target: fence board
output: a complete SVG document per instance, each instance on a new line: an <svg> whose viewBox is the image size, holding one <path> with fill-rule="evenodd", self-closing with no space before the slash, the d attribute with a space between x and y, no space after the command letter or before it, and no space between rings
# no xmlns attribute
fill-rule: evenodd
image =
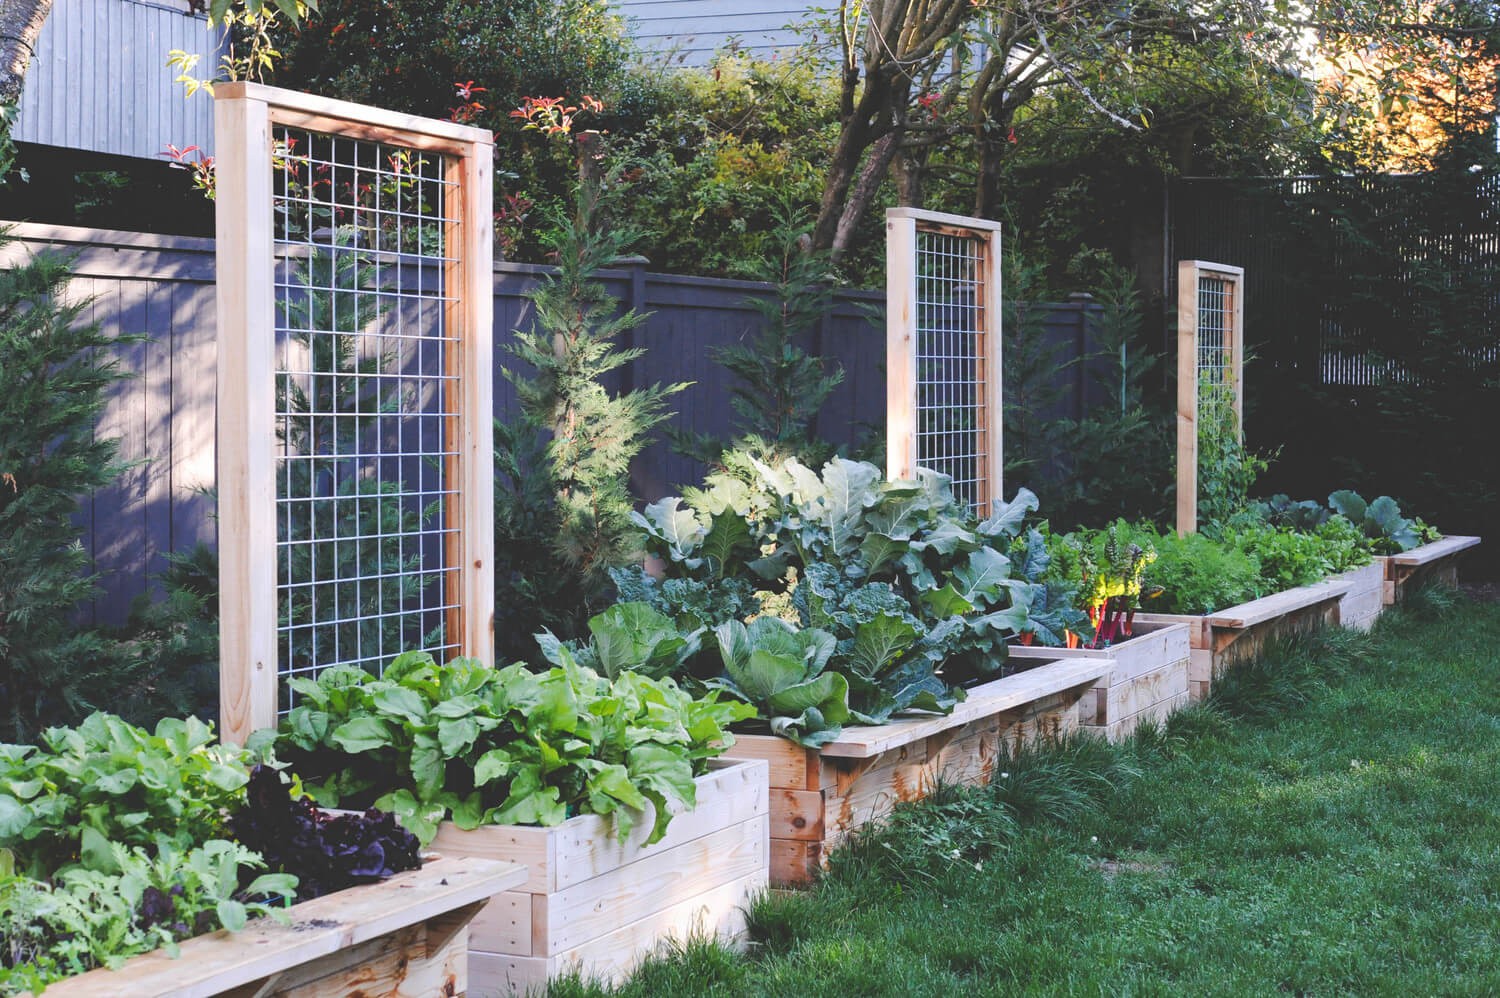
<svg viewBox="0 0 1500 998"><path fill-rule="evenodd" d="M122 623L133 595L147 591L151 576L164 568L163 555L214 540L213 501L199 492L214 485L215 380L214 241L18 222L14 227L18 247L33 250L49 246L76 254L74 293L102 293L93 313L112 333L149 333L149 342L128 349L119 359L134 376L114 390L101 430L122 438L122 457L141 462L122 483L85 502L79 530L105 577L106 594L84 613L87 622ZM610 290L627 302L634 289L651 318L635 333L635 343L649 351L611 387L687 380L695 383L672 401L676 425L727 436L734 422L727 401L731 380L712 359L711 349L745 340L758 330L759 317L745 299L771 293L768 284L653 274L640 265L609 271L604 277ZM846 380L833 393L817 421L818 435L849 447L881 434L885 400L883 332L878 323L885 295L877 291L852 291L839 294L824 322L803 346L843 366ZM515 415L515 391L502 372L517 363L505 348L517 327L529 328L532 309L524 296L548 270L534 265L503 263L495 267L495 414L500 419ZM704 469L658 441L644 452L631 471L638 497L651 501L701 478ZM1084 348L1082 306L1049 306L1049 328L1065 342ZM1061 417L1088 403L1081 392L1070 392ZM1082 364L1059 371L1059 378L1074 379Z"/></svg>

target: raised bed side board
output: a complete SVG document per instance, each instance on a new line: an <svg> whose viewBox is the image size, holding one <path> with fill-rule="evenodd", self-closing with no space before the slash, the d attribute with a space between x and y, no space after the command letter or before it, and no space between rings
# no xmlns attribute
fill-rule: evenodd
<svg viewBox="0 0 1500 998"><path fill-rule="evenodd" d="M1384 600L1387 606L1403 601L1406 595L1418 586L1432 582L1442 583L1452 586L1457 584L1459 563L1466 552L1481 543L1481 537L1456 535L1446 537L1403 553L1385 557Z"/></svg>
<svg viewBox="0 0 1500 998"><path fill-rule="evenodd" d="M1132 625L1133 636L1104 648L1063 649L1032 646L1011 648L1011 655L1017 658L1060 657L1109 661L1110 667L1080 701L1079 722L1082 730L1100 733L1114 742L1130 736L1141 723L1160 723L1170 714L1188 704L1189 696L1188 680L1191 651L1188 624L1144 620L1138 613Z"/></svg>
<svg viewBox="0 0 1500 998"><path fill-rule="evenodd" d="M464 995L468 989L467 944L469 922L489 899L526 881L526 868L510 862L447 857L427 862L422 869L399 874L381 883L357 887L298 904L289 909L290 925L262 918L236 933L220 931L183 942L175 960L160 950L132 958L117 970L99 969L47 987L46 998L119 998L136 995L157 998L205 998L220 995L295 998L358 994L367 998L405 998L420 995Z"/></svg>
<svg viewBox="0 0 1500 998"><path fill-rule="evenodd" d="M1339 613L1339 625L1367 632L1374 626L1384 608L1385 575L1388 570L1382 558L1375 558L1370 564L1349 570L1335 577L1335 581L1349 582L1351 588L1340 598Z"/></svg>
<svg viewBox="0 0 1500 998"><path fill-rule="evenodd" d="M1192 702L1202 701L1211 691L1213 682L1236 664L1256 655L1266 640L1274 636L1340 624L1340 603L1354 586L1348 580L1333 579L1273 594L1207 615L1137 614L1136 621L1188 623L1191 648L1189 667L1189 691Z"/></svg>
<svg viewBox="0 0 1500 998"><path fill-rule="evenodd" d="M1045 738L1056 738L1077 729L1078 701L1110 667L1107 659L1052 660L1029 670L975 687L950 715L902 718L884 725L846 728L838 739L814 750L773 735L738 735L729 755L763 760L771 766L770 855L772 884L785 887L805 885L817 875L832 848L860 827L885 815L896 803L924 798L940 783L978 785L989 781L999 754Z"/></svg>
<svg viewBox="0 0 1500 998"><path fill-rule="evenodd" d="M539 991L551 977L572 969L617 983L669 938L683 940L695 933L714 935L731 944L743 939L745 904L768 884L768 764L757 760L716 760L708 773L696 779L696 808L674 816L663 839L646 846L652 823L650 815L642 817L622 843L614 818L581 814L556 827L494 826L465 831L445 821L432 845L444 854L506 859L527 865L527 880L495 898L475 919L469 939L470 998L485 998Z"/></svg>

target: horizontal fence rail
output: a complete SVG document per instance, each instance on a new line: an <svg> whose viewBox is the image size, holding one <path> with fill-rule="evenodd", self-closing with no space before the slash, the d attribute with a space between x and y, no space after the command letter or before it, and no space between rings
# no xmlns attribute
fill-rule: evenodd
<svg viewBox="0 0 1500 998"><path fill-rule="evenodd" d="M94 300L88 314L110 337L146 333L146 340L122 345L115 355L127 379L113 388L98 432L120 440L120 456L131 465L117 483L84 500L79 531L101 574L102 594L83 609L87 623L121 624L133 600L151 591L153 577L165 567L165 555L215 540L215 270L213 240L12 222L14 241L4 252L9 257L48 248L75 255L72 293ZM713 359L712 350L756 334L761 320L749 299L771 295L771 286L754 282L655 274L641 262L606 271L601 279L622 304L651 314L646 324L626 335L648 353L620 373L612 388L690 380L691 386L672 400L675 424L694 431L730 436L734 414L725 403L732 380ZM845 369L845 379L822 409L816 429L819 436L851 449L881 438L885 417L883 292L846 291L836 296L834 306L803 346ZM530 291L548 268L500 262L494 266L495 416L506 420L518 411L513 387L499 370L516 362L505 349L515 329L531 325ZM702 479L705 468L658 440L632 466L632 490L649 502ZM1047 329L1070 356L1086 353L1085 317L1093 305L1073 302L1044 306ZM1068 364L1057 371L1063 394L1040 418L1077 418L1092 403L1083 364Z"/></svg>

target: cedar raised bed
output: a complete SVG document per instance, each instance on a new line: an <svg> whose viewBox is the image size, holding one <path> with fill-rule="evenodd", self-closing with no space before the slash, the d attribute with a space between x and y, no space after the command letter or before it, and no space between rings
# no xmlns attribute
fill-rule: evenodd
<svg viewBox="0 0 1500 998"><path fill-rule="evenodd" d="M652 820L644 816L622 844L612 818L582 814L554 827L492 826L465 832L445 821L431 846L445 854L499 859L526 864L526 880L498 896L476 917L469 936L470 998L518 994L541 989L549 978L571 969L617 982L664 940L705 932L733 942L744 932L744 905L768 884L768 765L756 760L717 760L708 773L697 779L697 807L674 817L662 841L645 846Z"/></svg>
<svg viewBox="0 0 1500 998"><path fill-rule="evenodd" d="M1036 647L1016 647L1011 650L1012 657L1025 658L1059 657L1108 661L1109 668L1079 702L1079 722L1081 730L1095 732L1115 741L1128 737L1144 722L1159 723L1189 702L1189 675L1191 652L1188 624L1146 620L1138 613L1134 620L1132 637L1103 649L1067 649Z"/></svg>
<svg viewBox="0 0 1500 998"><path fill-rule="evenodd" d="M1201 701L1210 693L1213 682L1236 664L1256 655L1266 640L1275 636L1340 624L1340 604L1355 586L1349 581L1340 577L1277 593L1207 615L1137 614L1136 623L1188 623L1191 648L1189 668L1189 691L1192 702Z"/></svg>
<svg viewBox="0 0 1500 998"><path fill-rule="evenodd" d="M1383 559L1385 570L1384 602L1387 606L1403 601L1406 595L1420 585L1433 582L1457 585L1459 561L1468 550L1480 544L1482 538L1471 536L1450 536L1396 555L1387 556Z"/></svg>
<svg viewBox="0 0 1500 998"><path fill-rule="evenodd" d="M818 874L832 848L862 826L885 815L895 803L926 797L938 783L987 784L1003 745L1010 751L1037 740L1061 736L1077 729L1078 701L1110 666L1106 659L1057 660L977 687L947 716L925 715L899 719L883 725L846 728L839 738L815 750L772 735L737 735L730 755L764 760L770 764L770 864L772 885L784 887L804 886Z"/></svg>
<svg viewBox="0 0 1500 998"><path fill-rule="evenodd" d="M449 857L430 861L420 870L401 873L381 883L356 887L290 907L290 925L262 918L236 934L221 931L184 941L175 960L160 950L132 958L116 970L100 969L50 985L44 994L61 998L121 998L127 996L186 998L227 995L263 998L327 998L356 995L366 998L412 998L416 996L462 996L469 992L467 950L470 919L491 897L523 883L527 870L513 863Z"/></svg>

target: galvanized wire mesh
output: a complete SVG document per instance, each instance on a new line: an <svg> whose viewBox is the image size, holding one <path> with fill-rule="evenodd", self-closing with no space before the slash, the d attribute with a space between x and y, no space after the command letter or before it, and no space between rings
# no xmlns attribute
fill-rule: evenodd
<svg viewBox="0 0 1500 998"><path fill-rule="evenodd" d="M918 227L916 253L916 465L950 476L956 499L978 511L988 500L988 421L985 409L985 349L986 323L985 308L986 240L980 235L969 236Z"/></svg>
<svg viewBox="0 0 1500 998"><path fill-rule="evenodd" d="M1224 277L1200 274L1198 282L1197 365L1200 385L1229 385L1232 380L1231 337L1238 331L1232 330L1234 282Z"/></svg>
<svg viewBox="0 0 1500 998"><path fill-rule="evenodd" d="M276 362L278 625L278 710L294 705L286 677L310 676L335 665L351 665L377 673L399 652L424 647L443 657L458 650L449 617L457 610L451 578L458 571L447 514L459 484L452 479L458 415L449 309L454 291L444 286L456 200L444 157L382 143L278 126L274 132L274 226L276 281Z"/></svg>

